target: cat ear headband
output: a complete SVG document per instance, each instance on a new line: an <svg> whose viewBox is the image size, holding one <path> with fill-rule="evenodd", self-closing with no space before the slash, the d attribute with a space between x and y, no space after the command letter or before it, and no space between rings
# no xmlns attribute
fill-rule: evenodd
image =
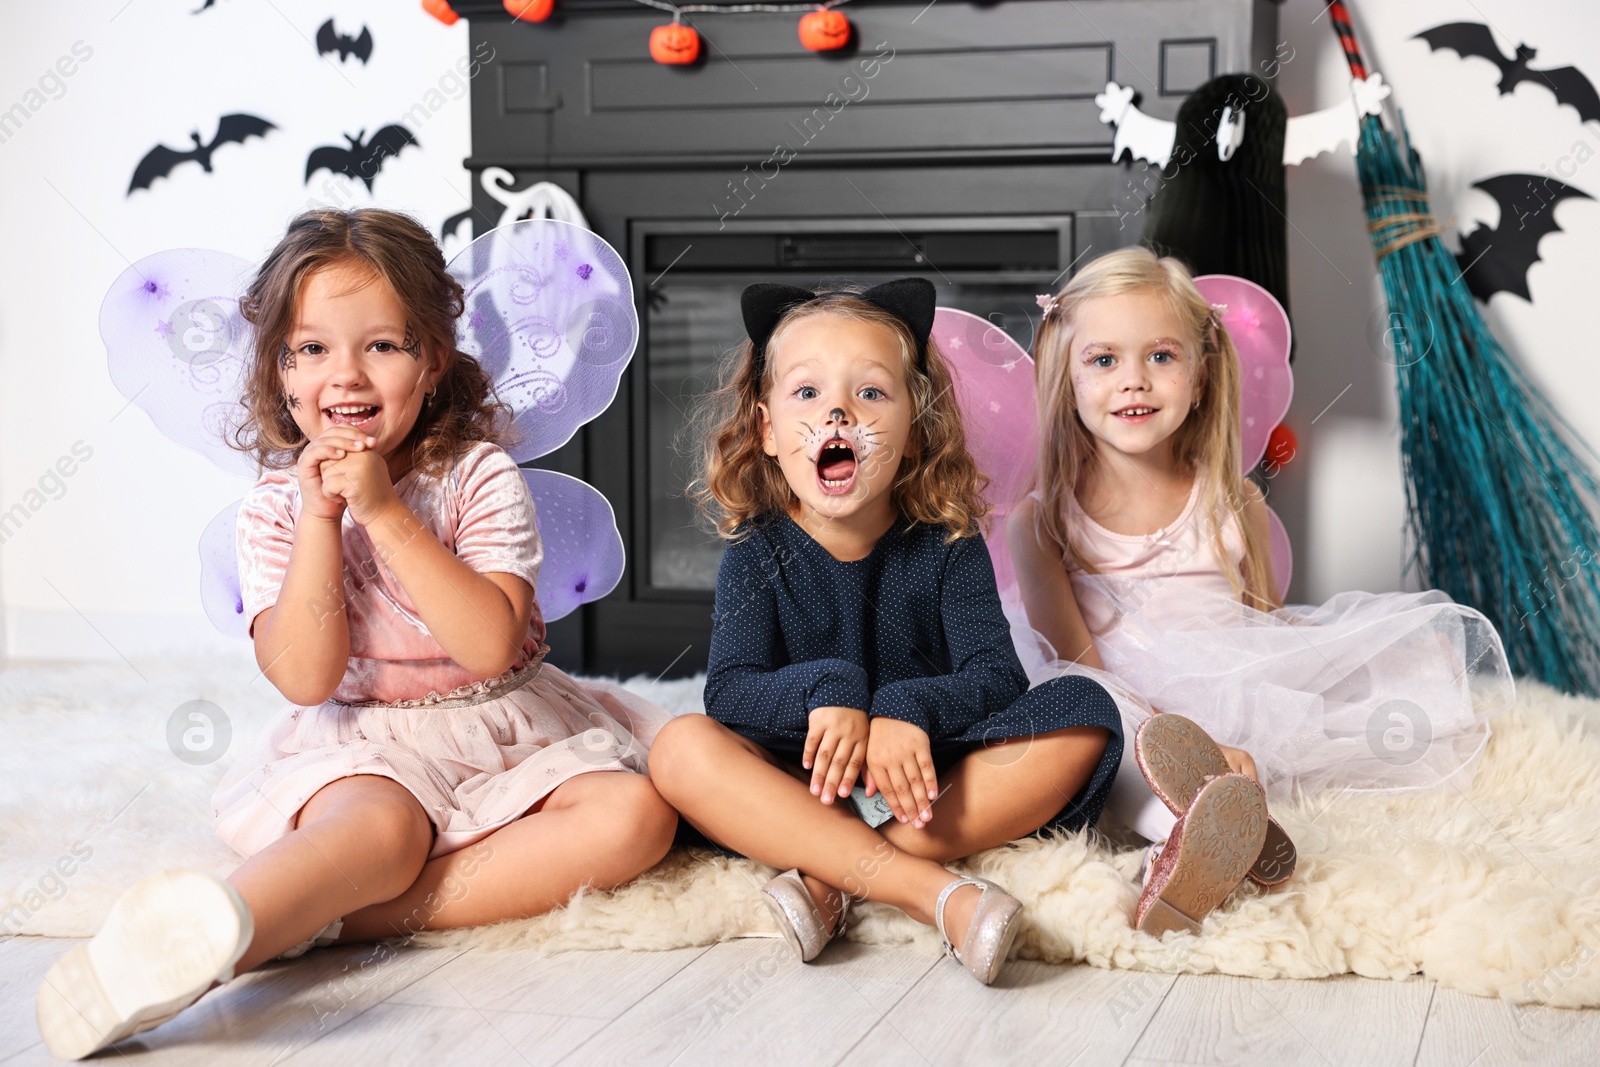
<svg viewBox="0 0 1600 1067"><path fill-rule="evenodd" d="M924 278L904 277L880 284L854 295L892 314L906 324L916 341L915 365L922 368L927 342L934 323L936 297L934 285ZM746 287L741 294L741 310L745 326L752 343L757 379L764 373L765 351L773 331L786 311L834 291L815 292L802 288L776 283L756 283Z"/></svg>

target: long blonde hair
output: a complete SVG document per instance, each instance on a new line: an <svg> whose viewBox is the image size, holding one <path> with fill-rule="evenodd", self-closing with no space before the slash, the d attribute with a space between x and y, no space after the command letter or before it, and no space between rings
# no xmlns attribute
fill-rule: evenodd
<svg viewBox="0 0 1600 1067"><path fill-rule="evenodd" d="M1077 311L1087 300L1130 293L1153 293L1165 300L1182 323L1199 358L1196 373L1198 404L1171 438L1174 458L1200 481L1198 503L1208 518L1216 557L1226 567L1235 594L1249 606L1266 611L1275 607L1269 547L1244 517L1246 480L1241 472L1240 417L1241 375L1237 353L1231 339L1182 262L1138 246L1110 252L1089 263L1069 281L1047 309L1033 344L1040 432L1040 452L1032 485L1043 501L1037 517L1043 529L1084 571L1095 571L1078 547L1067 519L1067 501L1081 488L1097 457L1095 439L1078 416L1069 353ZM1223 539L1223 511L1231 512L1241 533L1244 551L1238 568L1229 567Z"/></svg>
<svg viewBox="0 0 1600 1067"><path fill-rule="evenodd" d="M685 491L724 540L737 539L744 524L790 509L798 500L774 458L764 453L758 404L766 399L775 381L775 352L778 341L795 323L817 314L835 314L888 327L897 339L914 414L905 455L890 494L897 514L911 523L944 526L950 541L977 533L988 509L981 496L986 480L969 454L948 364L931 337L918 361L914 336L904 321L849 290L825 293L786 312L769 338L764 358L757 362L751 341L745 340L724 364L721 386L702 401L699 417L690 424L691 440L699 442L699 475Z"/></svg>

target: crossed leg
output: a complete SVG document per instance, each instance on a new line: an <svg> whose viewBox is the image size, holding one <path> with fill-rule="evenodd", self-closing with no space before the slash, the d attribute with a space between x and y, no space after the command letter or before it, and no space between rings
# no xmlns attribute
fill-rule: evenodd
<svg viewBox="0 0 1600 1067"><path fill-rule="evenodd" d="M1027 737L1012 738L966 755L948 774L933 805L933 819L919 830L908 823L890 822L881 828L882 836L899 851L943 863L1032 834L1056 815L1090 782L1111 736L1105 727L1078 726Z"/></svg>
<svg viewBox="0 0 1600 1067"><path fill-rule="evenodd" d="M414 881L397 896L346 915L339 941L359 941L406 935L424 928L449 929L538 915L565 904L581 885L605 890L627 882L659 862L671 847L678 817L645 776L621 771L594 771L575 776L558 786L526 815L468 847L428 861Z"/></svg>

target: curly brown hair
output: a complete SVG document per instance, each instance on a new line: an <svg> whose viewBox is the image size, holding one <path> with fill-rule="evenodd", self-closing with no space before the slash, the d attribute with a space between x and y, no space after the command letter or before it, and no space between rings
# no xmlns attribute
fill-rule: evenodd
<svg viewBox="0 0 1600 1067"><path fill-rule="evenodd" d="M776 380L774 352L782 335L797 322L818 314L835 314L888 327L898 342L914 415L904 457L890 492L897 514L913 525L921 523L946 527L950 541L977 533L990 507L981 498L987 480L967 451L961 416L955 400L951 370L934 340L928 339L920 362L913 358L917 341L905 321L860 297L857 289L826 292L786 312L770 335L758 369L753 343L747 339L725 359L719 387L707 397L687 431L701 444L699 475L685 491L724 540L735 540L748 522L791 510L798 502L775 457L765 454L758 405L766 400Z"/></svg>
<svg viewBox="0 0 1600 1067"><path fill-rule="evenodd" d="M427 229L409 216L383 209L313 210L298 215L261 266L240 303L240 312L255 330L241 401L248 416L227 442L237 450L253 454L262 470L291 467L307 442L286 404L277 356L292 329L303 284L316 271L349 264L369 269L390 284L407 312L407 325L428 353L441 356L444 368L432 402L424 406L402 447L410 447L414 467L425 475L440 476L473 442L505 442L513 415L495 394L492 379L474 358L456 349L455 325L464 308L462 285L446 271L443 254Z"/></svg>

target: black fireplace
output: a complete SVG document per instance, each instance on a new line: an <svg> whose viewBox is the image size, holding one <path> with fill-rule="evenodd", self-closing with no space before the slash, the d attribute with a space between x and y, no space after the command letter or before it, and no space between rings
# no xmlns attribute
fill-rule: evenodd
<svg viewBox="0 0 1600 1067"><path fill-rule="evenodd" d="M1276 6L1266 0L1010 0L998 3L856 1L841 8L856 26L852 44L840 53L810 54L796 41L796 12L685 16L704 37L703 60L684 68L658 66L647 55L649 32L671 16L626 0L560 0L546 24L516 23L497 0L456 0L455 9L470 20L473 55L494 54L472 85L475 227L481 233L504 209L478 180L487 167L511 171L517 188L550 181L574 196L592 228L626 255L641 319L641 341L612 408L540 464L588 479L611 500L628 550L628 569L616 592L551 627L552 659L565 669L608 674L688 675L705 668L719 545L684 497L695 446L680 432L698 397L715 383L720 359L743 338L737 300L743 285L766 279L813 287L840 278L868 283L913 273L933 281L941 302L987 317L1027 346L1037 315L1034 295L1058 287L1078 262L1137 240L1147 188L1143 164L1110 163L1111 128L1100 123L1093 98L1110 79L1139 90L1144 111L1170 119L1183 95L1218 73L1266 68L1276 45Z"/></svg>

